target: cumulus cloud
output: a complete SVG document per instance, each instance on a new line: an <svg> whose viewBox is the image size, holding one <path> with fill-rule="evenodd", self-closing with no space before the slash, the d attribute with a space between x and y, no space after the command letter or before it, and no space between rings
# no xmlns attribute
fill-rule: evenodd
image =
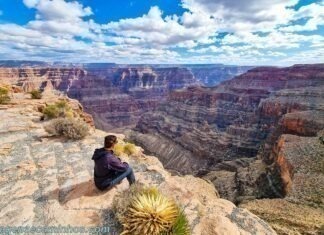
<svg viewBox="0 0 324 235"><path fill-rule="evenodd" d="M39 2L41 0L23 0L23 2L28 8L32 8L36 6Z"/></svg>
<svg viewBox="0 0 324 235"><path fill-rule="evenodd" d="M92 15L92 11L90 7L85 7L81 4L75 1L67 2L63 0L24 0L24 3L27 7L36 9L36 19L31 21L27 25L27 27L36 30L49 34L65 36L65 37L78 36L92 38L96 38L91 31L92 31L93 22L89 21L84 21L83 18Z"/></svg>
<svg viewBox="0 0 324 235"><path fill-rule="evenodd" d="M37 13L36 18L46 20L56 20L67 21L65 20L72 21L77 20L82 17L88 16L92 14L93 14L91 8L89 7L83 7L83 5L75 1L71 2L67 2L63 0L39 0L33 7L37 8Z"/></svg>
<svg viewBox="0 0 324 235"><path fill-rule="evenodd" d="M141 17L128 19L123 19L117 22L112 22L102 27L106 32L111 33L130 39L140 39L132 41L135 43L149 44L152 46L177 46L191 47L197 45L197 43L210 43L210 37L214 36L217 28L212 24L213 22L210 17L199 17L195 14L187 13L180 18L176 16L172 16L162 17L162 12L156 5L149 10L149 12Z"/></svg>
<svg viewBox="0 0 324 235"><path fill-rule="evenodd" d="M280 28L281 31L293 32L304 31L312 31L317 30L320 25L324 25L324 3L313 3L309 5L303 6L297 11L295 13L293 17L294 20L305 19L306 19L306 23L302 25L300 24L295 24L283 27Z"/></svg>
<svg viewBox="0 0 324 235"><path fill-rule="evenodd" d="M233 0L219 0L215 1L205 0L182 0L182 6L193 12L209 15L214 17L216 22L219 24L223 31L268 31L278 24L284 23L292 17L294 11L290 7L295 5L299 0L239 0L241 1Z"/></svg>
<svg viewBox="0 0 324 235"><path fill-rule="evenodd" d="M95 23L95 17L91 8L83 5L81 1L71 0L22 0L27 7L35 10L35 18L24 25L19 25L7 23L0 23L0 56L4 58L64 60L82 62L103 60L121 63L129 62L152 63L211 63L262 64L278 62L285 63L291 63L298 54L301 59L322 62L323 58L318 53L324 46L324 36L320 34L311 32L319 29L324 23L323 12L323 3L314 3L303 6L298 9L293 8L298 0L183 0L182 5L185 11L180 15L165 15L158 6L154 6L145 14L139 17L122 19L104 24ZM311 31L303 35L302 31ZM315 53L313 57L309 55Z"/></svg>

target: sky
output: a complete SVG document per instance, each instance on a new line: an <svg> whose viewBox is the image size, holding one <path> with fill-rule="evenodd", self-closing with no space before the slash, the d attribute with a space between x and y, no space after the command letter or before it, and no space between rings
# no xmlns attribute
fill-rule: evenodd
<svg viewBox="0 0 324 235"><path fill-rule="evenodd" d="M303 63L324 63L324 0L164 0L0 0L0 60L30 60L76 62L111 62L123 64L208 64L217 63L243 65L271 65L284 66Z"/></svg>

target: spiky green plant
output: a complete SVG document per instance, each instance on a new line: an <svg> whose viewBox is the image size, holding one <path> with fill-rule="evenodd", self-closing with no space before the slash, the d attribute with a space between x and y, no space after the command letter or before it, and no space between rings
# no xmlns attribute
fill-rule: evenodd
<svg viewBox="0 0 324 235"><path fill-rule="evenodd" d="M183 211L184 210L179 210L179 212L176 220L172 227L169 231L161 233L161 235L189 235L191 234L190 229L189 223L187 218Z"/></svg>
<svg viewBox="0 0 324 235"><path fill-rule="evenodd" d="M175 223L178 216L178 208L175 202L171 200L159 193L157 189L152 188L146 190L142 193L134 197L130 204L128 209L125 214L121 218L121 223L123 226L124 231L123 231L122 235L142 235L146 234L153 235L159 235L164 232L169 231Z"/></svg>

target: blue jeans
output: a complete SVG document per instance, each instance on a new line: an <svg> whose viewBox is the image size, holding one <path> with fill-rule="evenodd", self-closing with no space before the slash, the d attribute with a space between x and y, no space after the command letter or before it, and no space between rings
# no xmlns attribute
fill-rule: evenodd
<svg viewBox="0 0 324 235"><path fill-rule="evenodd" d="M101 186L101 190L110 189L114 186L118 184L125 178L127 178L129 185L133 185L131 184L135 183L135 176L131 167L130 167L124 172L123 172L118 175L112 180L107 181L103 182Z"/></svg>

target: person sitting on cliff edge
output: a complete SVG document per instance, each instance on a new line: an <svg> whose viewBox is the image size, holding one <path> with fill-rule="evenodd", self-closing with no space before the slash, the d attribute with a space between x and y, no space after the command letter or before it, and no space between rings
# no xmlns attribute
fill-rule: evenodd
<svg viewBox="0 0 324 235"><path fill-rule="evenodd" d="M113 135L109 135L105 137L104 144L104 148L95 149L92 159L95 163L94 170L94 180L96 187L100 190L110 189L117 184L119 184L126 177L130 185L135 183L135 176L132 169L127 162L123 162L117 157L114 154L113 148L117 142L117 137Z"/></svg>

